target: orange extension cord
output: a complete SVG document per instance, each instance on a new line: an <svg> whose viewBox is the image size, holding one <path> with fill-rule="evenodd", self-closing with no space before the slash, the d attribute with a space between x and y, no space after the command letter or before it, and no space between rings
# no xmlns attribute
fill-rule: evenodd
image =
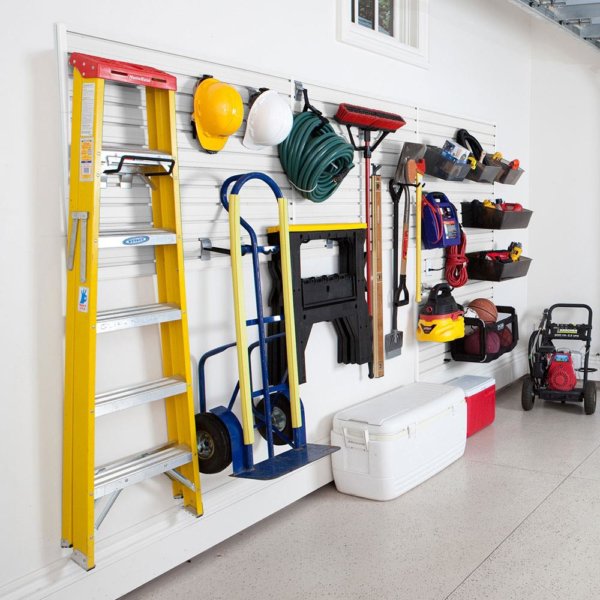
<svg viewBox="0 0 600 600"><path fill-rule="evenodd" d="M461 227L461 240L460 244L446 248L446 253L445 276L448 283L454 288L464 286L468 280L468 276L466 267L468 262L466 255L466 236Z"/></svg>

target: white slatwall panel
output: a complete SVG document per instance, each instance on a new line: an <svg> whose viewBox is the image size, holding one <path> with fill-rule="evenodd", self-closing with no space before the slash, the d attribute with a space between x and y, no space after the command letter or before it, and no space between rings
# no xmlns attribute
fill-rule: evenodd
<svg viewBox="0 0 600 600"><path fill-rule="evenodd" d="M302 109L303 102L293 99L294 82L292 77L281 77L114 43L69 33L67 50L96 53L132 62L139 62L163 69L177 76L177 129L185 256L188 269L226 268L229 264L227 257L216 255L209 261L198 261L199 245L198 238L208 238L217 246L229 246L227 216L221 206L218 194L221 183L230 175L251 171L263 171L275 179L289 200L291 220L297 223L357 222L364 219L364 177L362 161L357 153L354 166L336 193L325 202L318 204L303 199L288 181L279 161L276 147L253 153L242 145L245 123L218 154L210 155L200 150L192 136L191 119L194 86L198 77L208 73L234 86L247 104L249 93L248 88L269 87L287 97L295 112ZM403 142L410 141L441 145L447 139L454 139L457 129L464 128L477 137L487 152L495 151L496 128L494 124L338 90L305 81L311 102L331 119L342 101L401 114L408 124L392 135L388 136L371 160L380 165L385 187L389 178L394 174ZM108 82L106 88L104 139L107 144L125 144L143 147L147 143L144 94L141 89ZM149 192L146 186L137 182L129 189L120 188L110 182L102 197L101 228L142 225L150 222ZM108 280L154 274L153 248L111 249L102 253L100 277ZM263 242L266 227L277 223L276 203L263 184L251 182L244 187L242 198L242 215L253 225ZM460 202L494 197L494 185L469 182L447 182L426 176L425 191L441 191L447 194L460 211ZM419 376L426 378L445 366L449 358L447 344L418 344ZM443 279L443 251L424 251L424 284L431 287ZM455 294L457 301L466 303L475 296L493 297L493 284L486 282L471 282ZM469 251L491 248L494 244L493 230L467 230ZM383 249L390 251L392 244L392 204L384 190L383 223ZM70 124L72 74L67 73L69 94L65 121ZM409 245L414 249L414 194ZM327 253L322 244L313 244L307 251L313 253ZM346 137L346 129L332 121L333 128ZM387 298L390 293L389 274L385 274Z"/></svg>

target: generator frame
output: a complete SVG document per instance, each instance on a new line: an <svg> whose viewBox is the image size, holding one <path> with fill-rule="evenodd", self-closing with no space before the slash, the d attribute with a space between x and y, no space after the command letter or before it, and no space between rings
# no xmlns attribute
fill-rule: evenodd
<svg viewBox="0 0 600 600"><path fill-rule="evenodd" d="M524 377L522 385L522 407L526 412L533 408L536 396L544 400L566 402L583 402L585 413L589 415L595 413L596 401L596 387L594 382L589 380L589 373L597 370L589 367L589 354L590 350L593 313L591 307L585 304L557 303L544 310L539 326L530 336L528 346L529 374ZM554 344L554 340L579 340L585 343L583 366L577 370L583 373L582 385L568 391L553 390L548 388L548 378L549 356L558 351ZM581 309L587 311L588 318L586 323L555 323L551 318L556 309Z"/></svg>

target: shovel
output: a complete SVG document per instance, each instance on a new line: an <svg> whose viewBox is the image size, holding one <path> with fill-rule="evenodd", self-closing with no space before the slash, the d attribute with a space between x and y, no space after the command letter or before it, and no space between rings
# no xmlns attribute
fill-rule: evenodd
<svg viewBox="0 0 600 600"><path fill-rule="evenodd" d="M393 204L393 287L391 332L385 336L385 350L386 358L393 358L401 354L403 343L403 332L398 330L397 316L398 308L409 303L409 293L406 283L406 273L409 231L410 205L410 197L408 186L402 183L397 184L391 179L389 185L389 191ZM399 205L403 192L405 196L402 235L402 247L400 269L400 279L398 280L399 227ZM414 160L407 162L406 168L415 169ZM413 163L410 167L408 162Z"/></svg>
<svg viewBox="0 0 600 600"><path fill-rule="evenodd" d="M403 343L403 332L398 330L397 319L397 312L399 307L407 305L410 299L406 281L406 271L408 247L410 211L410 186L418 185L418 171L423 170L422 164L426 149L426 145L407 142L403 147L394 178L389 183L389 192L393 202L393 287L391 332L385 336L385 350L386 358L392 358L400 355ZM403 192L405 196L403 221L402 250L400 268L400 278L398 281L399 227L399 205Z"/></svg>

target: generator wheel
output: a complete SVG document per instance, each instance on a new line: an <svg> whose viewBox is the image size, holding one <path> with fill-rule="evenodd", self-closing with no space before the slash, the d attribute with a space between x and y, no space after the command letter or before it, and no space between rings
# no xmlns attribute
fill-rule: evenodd
<svg viewBox="0 0 600 600"><path fill-rule="evenodd" d="M199 471L206 474L214 474L222 471L230 465L232 458L231 443L229 433L225 425L218 416L210 412L200 413L195 415L195 421L196 425Z"/></svg>
<svg viewBox="0 0 600 600"><path fill-rule="evenodd" d="M533 381L530 375L526 375L523 380L522 387L522 395L521 399L522 407L524 411L530 411L533 407L535 399L534 388Z"/></svg>
<svg viewBox="0 0 600 600"><path fill-rule="evenodd" d="M586 415L590 415L594 414L596 407L596 384L592 381L587 381L584 387L583 394L584 392L584 410Z"/></svg>
<svg viewBox="0 0 600 600"><path fill-rule="evenodd" d="M293 435L291 416L291 411L289 399L283 394L271 395L271 422L273 430L279 432L287 438L291 440ZM286 441L274 433L273 438L274 445L286 445ZM264 401L262 398L256 406L256 410L264 416ZM267 439L266 427L263 424L258 427L259 434L265 439Z"/></svg>

